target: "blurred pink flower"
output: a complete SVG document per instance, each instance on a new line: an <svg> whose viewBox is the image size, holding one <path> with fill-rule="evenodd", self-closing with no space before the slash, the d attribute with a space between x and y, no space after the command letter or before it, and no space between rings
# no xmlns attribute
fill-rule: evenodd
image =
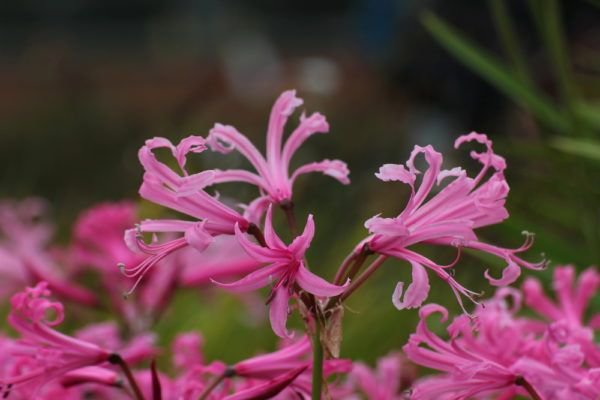
<svg viewBox="0 0 600 400"><path fill-rule="evenodd" d="M413 399L452 399L494 395L498 398L507 399L526 395L526 383L543 399L559 399L596 400L600 394L600 369L598 365L600 349L594 339L596 333L595 316L586 324L583 317L590 300L597 292L599 285L597 271L592 267L580 274L578 284L574 287L575 270L571 266L557 267L555 271L554 288L558 298L558 304L554 304L543 292L538 281L530 279L523 286L526 302L534 311L540 313L547 321L517 315L521 307L521 292L511 288L500 288L494 297L478 306L472 319L463 314L455 319L447 328L450 338L446 341L431 332L426 324L426 318L433 313L440 312L445 320L448 312L439 305L427 305L421 309L421 320L415 332L404 347L407 357L416 364L439 371L442 374L423 378L414 386Z"/></svg>
<svg viewBox="0 0 600 400"><path fill-rule="evenodd" d="M3 356L9 358L3 361L11 364L10 371L4 371L5 375L0 378L0 393L7 397L11 391L20 390L29 391L33 393L42 385L67 373L84 367L102 364L109 359L111 352L91 343L62 334L51 328L62 322L64 315L62 304L48 299L50 292L47 288L48 284L40 281L35 287L26 288L24 292L17 293L11 299L12 309L8 317L9 325L19 333L21 338L9 345Z"/></svg>
<svg viewBox="0 0 600 400"><path fill-rule="evenodd" d="M292 295L296 284L305 291L319 297L335 296L344 291L344 286L338 286L330 283L310 272L304 264L304 256L313 238L315 228L312 215L309 215L303 233L299 236L289 245L284 244L274 230L272 223L272 207L268 208L266 217L264 235L267 247L263 247L250 241L236 225L236 236L243 249L258 262L268 264L238 281L231 283L223 283L215 282L218 286L233 291L249 291L259 289L275 281L267 302L270 308L269 313L271 324L274 331L279 337L289 337L286 327L289 300Z"/></svg>
<svg viewBox="0 0 600 400"><path fill-rule="evenodd" d="M509 189L503 174L506 165L504 159L493 152L492 143L485 135L474 132L457 138L455 148L466 142L474 141L486 145L486 151L482 153L472 152L470 156L484 165L475 178L468 177L463 169L458 167L450 170L441 170L443 156L430 146L415 146L406 165L385 164L375 176L384 181L399 181L411 186L411 196L403 211L395 218L372 217L364 224L373 235L366 241L370 250L411 262L413 281L404 293L404 282L399 282L393 295L393 303L399 309L420 307L429 294L429 281L425 267L432 270L442 279L447 281L462 307L461 294L473 300L475 293L465 288L456 281L448 271L456 262L443 266L408 248L413 245L423 243L452 246L460 249L464 247L482 251L502 258L509 264L504 270L500 279L491 278L486 270L485 277L494 285L503 286L514 282L520 274L520 267L539 269L545 267L545 262L529 263L516 255L526 250L533 244L529 233L525 244L516 249L506 249L479 241L475 233L476 228L495 224L507 218L508 214L504 206ZM414 165L416 156L424 154L428 166L416 191L415 182L419 172ZM449 178L454 179L437 193L431 196L434 186Z"/></svg>
<svg viewBox="0 0 600 400"><path fill-rule="evenodd" d="M53 235L53 227L47 219L47 205L43 200L36 198L29 198L21 201L4 200L0 202L0 298L5 297L29 285L34 285L40 281L46 281L52 290L64 298L92 306L97 304L96 296L88 290L72 281L69 271L63 268L59 268L59 261L49 245Z"/></svg>
<svg viewBox="0 0 600 400"><path fill-rule="evenodd" d="M292 187L297 177L310 172L319 172L332 177L344 184L349 184L348 176L349 172L345 163L339 160L325 160L304 165L296 169L290 176L289 172L290 162L294 154L309 137L317 133L325 133L329 131L329 126L324 116L316 112L309 116L301 115L299 125L291 134L284 145L282 142L285 125L289 117L303 102L296 94L295 90L290 90L281 94L272 108L267 131L266 156L265 158L250 141L233 127L228 125L216 124L207 137L207 143L213 151L227 153L235 149L243 155L254 167L256 173L243 170L232 169L228 170L214 170L212 183L233 182L245 182L257 186L265 195L257 200L263 205L265 196L270 202L279 204L292 200ZM194 179L190 177L191 185ZM257 202L253 206L260 206Z"/></svg>
<svg viewBox="0 0 600 400"><path fill-rule="evenodd" d="M365 364L360 362L354 362L350 375L356 393L360 392L365 394L369 400L400 400L405 398L403 391L405 386L414 380L415 371L411 369L404 358L401 353L392 353L379 359L374 370L370 368Z"/></svg>

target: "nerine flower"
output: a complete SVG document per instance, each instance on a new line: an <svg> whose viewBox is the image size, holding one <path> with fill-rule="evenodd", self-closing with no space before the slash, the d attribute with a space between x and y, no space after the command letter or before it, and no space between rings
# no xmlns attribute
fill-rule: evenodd
<svg viewBox="0 0 600 400"><path fill-rule="evenodd" d="M372 251L408 261L412 266L412 282L404 293L404 282L399 282L393 296L394 305L399 309L419 307L427 297L429 290L428 276L425 268L432 270L442 279L448 282L462 306L460 293L472 299L475 293L461 286L448 270L455 265L441 265L409 248L414 245L420 243L454 246L458 248L472 248L504 259L508 263L500 279L494 279L486 270L485 275L492 285L503 286L514 282L520 274L520 267L539 269L545 267L545 262L533 263L524 260L517 255L528 249L532 243L531 235L527 233L527 239L521 247L514 249L507 249L479 241L474 230L478 228L498 223L507 218L508 213L504 206L509 189L503 173L506 166L505 160L493 152L492 143L486 135L473 132L459 137L455 142L455 149L466 142L475 141L486 146L486 150L480 153L472 151L470 156L484 165L474 178L469 177L464 170L458 167L448 170L442 170L442 154L434 150L432 146L416 146L405 165L385 164L376 175L382 181L397 181L410 185L411 195L403 211L394 218L373 217L364 223L372 235L366 242ZM415 166L415 159L422 154L428 166L418 186L415 183L420 172ZM436 194L432 194L434 187L449 179L453 179Z"/></svg>
<svg viewBox="0 0 600 400"><path fill-rule="evenodd" d="M414 363L445 373L438 376L424 378L413 387L411 398L416 400L429 399L466 399L476 395L494 392L526 393L516 386L523 377L511 367L518 359L519 346L523 346L525 338L521 338L518 324L504 325L493 319L486 319L478 323L478 335L474 336L474 329L466 315L461 315L447 328L450 338L447 342L435 334L428 327L426 321L431 314L438 313L442 314L442 322L447 320L448 314L446 309L436 304L429 304L421 308L419 314L421 319L417 326L416 332L412 334L403 349L408 358ZM506 317L501 313L495 317L501 317L501 321L507 321Z"/></svg>
<svg viewBox="0 0 600 400"><path fill-rule="evenodd" d="M303 165L290 174L290 162L295 153L308 138L317 133L325 133L329 131L329 126L324 116L319 113L314 113L309 116L302 114L300 118L300 123L284 144L283 139L285 124L296 108L303 104L303 100L297 97L295 90L290 90L281 94L274 104L270 115L267 132L266 157L261 154L248 138L229 125L216 124L207 137L207 144L215 151L227 153L235 149L243 155L252 165L256 172L235 169L225 170L214 170L212 183L231 182L245 182L257 186L264 194L252 205L262 207L270 202L279 204L290 201L292 197L292 187L296 179L301 175L312 172L319 172L332 177L344 184L349 184L348 176L349 172L345 163L339 160L324 160Z"/></svg>
<svg viewBox="0 0 600 400"><path fill-rule="evenodd" d="M325 297L338 295L344 291L344 287L332 284L312 273L305 267L304 256L314 236L315 227L312 215L309 215L303 233L287 246L276 233L272 225L272 207L268 208L265 222L264 237L267 247L263 247L249 240L237 225L235 235L240 244L247 253L256 260L267 265L249 274L240 280L232 283L224 283L214 282L219 286L232 291L249 291L261 288L273 282L274 284L268 299L270 322L275 333L281 337L289 336L286 327L288 312L288 303L296 285L307 292L319 297Z"/></svg>
<svg viewBox="0 0 600 400"><path fill-rule="evenodd" d="M439 371L438 375L423 378L414 386L413 399L448 399L492 396L496 398L509 399L533 391L542 399L561 399L596 400L600 394L600 369L598 365L600 349L594 339L598 327L593 316L588 323L584 322L583 315L591 298L596 293L599 286L597 271L592 267L580 274L577 286L573 286L575 274L572 266L555 268L554 288L559 301L555 304L542 292L540 283L532 279L523 284L523 292L510 288L500 288L494 297L486 301L476 308L473 319L463 314L456 318L448 327L449 339L445 340L431 332L426 324L426 319L435 312L440 312L445 320L447 311L438 305L427 305L421 309L421 320L415 332L404 347L407 357L416 364ZM525 297L525 303L546 320L517 315L521 309L522 293Z"/></svg>
<svg viewBox="0 0 600 400"><path fill-rule="evenodd" d="M205 140L198 136L191 136L184 139L176 146L164 138L149 139L139 152L139 159L145 170L144 180L139 192L142 198L192 217L194 220L171 219L167 220L145 220L138 224L136 228L125 232L125 241L132 250L149 256L142 262L133 267L121 266L127 277L138 277L132 291L147 271L170 254L185 247L191 247L199 251L206 249L212 242L214 236L221 234L233 234L235 224L244 232L250 225L249 221L236 211L223 203L216 197L206 192L204 188L213 183L214 171L206 171L191 175L186 170L186 157L190 152L201 153L206 149ZM161 148L168 149L177 162L180 172L176 172L167 165L156 158L154 151ZM149 244L144 241L142 235L147 232L178 235L174 238L161 243L154 240Z"/></svg>
<svg viewBox="0 0 600 400"><path fill-rule="evenodd" d="M350 375L351 382L355 388L354 390L363 393L371 400L400 400L405 398L403 391L414 379L414 372L406 362L406 359L399 353L391 353L378 360L376 368L372 369L364 363L354 362Z"/></svg>
<svg viewBox="0 0 600 400"><path fill-rule="evenodd" d="M84 367L97 365L106 362L112 353L92 343L64 335L52 328L63 321L64 313L62 304L48 299L50 292L47 288L47 282L40 282L36 286L14 295L11 299L12 309L8 317L9 324L20 334L21 338L9 345L7 351L11 359L11 371L3 371L7 374L0 378L0 392L6 399L12 391L19 390L23 385L33 391L49 381L60 377L67 373Z"/></svg>

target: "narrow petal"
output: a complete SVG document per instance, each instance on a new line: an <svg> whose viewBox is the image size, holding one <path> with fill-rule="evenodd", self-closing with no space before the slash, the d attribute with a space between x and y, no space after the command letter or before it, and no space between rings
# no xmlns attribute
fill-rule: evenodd
<svg viewBox="0 0 600 400"><path fill-rule="evenodd" d="M423 266L413 261L410 261L412 268L412 282L404 294L404 298L402 300L403 282L398 283L392 297L392 301L395 307L400 310L420 307L427 297L430 289L428 277L426 270Z"/></svg>
<svg viewBox="0 0 600 400"><path fill-rule="evenodd" d="M406 169L404 165L394 164L384 164L375 175L379 179L385 182L395 181L399 181L409 185L410 185L412 188L416 179L416 175L412 172Z"/></svg>
<svg viewBox="0 0 600 400"><path fill-rule="evenodd" d="M270 115L267 133L267 149L266 153L269 166L272 171L279 170L279 166L281 161L282 139L284 127L289 117L294 111L298 107L303 103L302 99L298 98L295 90L289 90L281 94L274 104Z"/></svg>
<svg viewBox="0 0 600 400"><path fill-rule="evenodd" d="M185 171L186 155L191 152L196 153L201 153L207 149L206 144L206 140L200 136L195 136L193 135L188 137L181 140L174 150L173 154L182 170Z"/></svg>
<svg viewBox="0 0 600 400"><path fill-rule="evenodd" d="M270 249L287 249L287 247L277 234L274 229L272 223L272 205L269 205L267 210L264 228L264 234L265 240Z"/></svg>
<svg viewBox="0 0 600 400"><path fill-rule="evenodd" d="M269 318L273 330L276 335L283 338L290 338L293 336L287 330L286 326L288 315L288 303L289 299L288 288L283 286L275 290L275 294L269 308Z"/></svg>
<svg viewBox="0 0 600 400"><path fill-rule="evenodd" d="M327 133L329 130L329 126L324 116L319 113L315 113L307 117L302 113L299 126L293 131L283 148L282 155L282 161L284 169L287 171L290 162L294 154L297 150L308 138L316 133Z"/></svg>
<svg viewBox="0 0 600 400"><path fill-rule="evenodd" d="M176 193L177 196L188 196L193 193L203 189L208 186L212 185L214 180L215 172L209 170L187 176L181 179L181 185L177 188Z"/></svg>
<svg viewBox="0 0 600 400"><path fill-rule="evenodd" d="M259 269L249 274L243 278L237 281L229 283L224 283L211 280L213 284L224 289L235 292L245 292L259 289L266 286L272 282L274 277L279 274L279 269L281 269L281 265L273 264Z"/></svg>
<svg viewBox="0 0 600 400"><path fill-rule="evenodd" d="M282 258L287 259L287 251L275 249L266 248L252 242L247 238L246 234L242 233L236 224L235 231L235 235L239 243L244 251L251 257L260 262L266 263L279 261Z"/></svg>
<svg viewBox="0 0 600 400"><path fill-rule="evenodd" d="M291 178L292 185L298 176L308 173L315 172L320 172L333 178L346 185L350 183L348 176L350 174L346 163L340 160L330 160L326 159L322 161L306 164L296 169Z"/></svg>
<svg viewBox="0 0 600 400"><path fill-rule="evenodd" d="M232 395L225 397L224 400L260 400L272 398L275 396L288 386L301 374L309 367L306 365L292 370L273 379L266 382L238 392Z"/></svg>
<svg viewBox="0 0 600 400"><path fill-rule="evenodd" d="M508 261L508 265L503 269L501 278L497 279L491 277L488 270L485 271L484 276L492 285L497 286L506 286L514 283L521 273L521 268L515 263L509 260Z"/></svg>
<svg viewBox="0 0 600 400"><path fill-rule="evenodd" d="M305 253L309 247L312 240L314 236L315 230L315 226L313 216L312 214L309 214L303 233L299 236L291 243L289 247L289 251L295 255L297 259L302 259Z"/></svg>
<svg viewBox="0 0 600 400"><path fill-rule="evenodd" d="M348 285L348 282L343 286L338 286L328 282L320 277L307 270L303 264L301 264L296 277L297 282L302 289L318 297L329 297L338 295L342 293Z"/></svg>
<svg viewBox="0 0 600 400"><path fill-rule="evenodd" d="M210 131L207 139L207 143L213 151L217 151L223 153L227 153L236 149L245 157L249 160L259 174L267 179L270 175L265 159L251 142L243 135L231 126L219 124L217 123Z"/></svg>

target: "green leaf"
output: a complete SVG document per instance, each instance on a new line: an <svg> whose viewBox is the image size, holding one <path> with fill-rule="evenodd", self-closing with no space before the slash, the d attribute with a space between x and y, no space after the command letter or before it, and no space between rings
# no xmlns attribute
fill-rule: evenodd
<svg viewBox="0 0 600 400"><path fill-rule="evenodd" d="M593 140L574 139L562 137L556 137L551 140L551 145L557 149L570 154L585 157L593 160L600 161L600 142Z"/></svg>
<svg viewBox="0 0 600 400"><path fill-rule="evenodd" d="M567 133L570 129L570 123L558 107L541 94L533 86L520 82L518 78L514 77L511 69L506 67L498 58L473 43L448 24L431 12L425 11L421 17L421 21L425 27L439 43L462 63L471 69L514 101L528 109L548 128L560 133Z"/></svg>

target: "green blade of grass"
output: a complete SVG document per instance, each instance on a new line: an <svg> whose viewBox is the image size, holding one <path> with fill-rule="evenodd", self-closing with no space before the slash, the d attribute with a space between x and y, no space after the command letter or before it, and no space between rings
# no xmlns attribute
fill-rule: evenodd
<svg viewBox="0 0 600 400"><path fill-rule="evenodd" d="M474 71L506 95L522 106L528 109L548 128L560 133L567 133L570 129L569 122L558 108L544 96L538 93L534 87L520 82L517 78L513 77L512 71L493 55L473 43L448 24L431 12L425 11L421 17L421 22L429 32L442 46L462 63Z"/></svg>

